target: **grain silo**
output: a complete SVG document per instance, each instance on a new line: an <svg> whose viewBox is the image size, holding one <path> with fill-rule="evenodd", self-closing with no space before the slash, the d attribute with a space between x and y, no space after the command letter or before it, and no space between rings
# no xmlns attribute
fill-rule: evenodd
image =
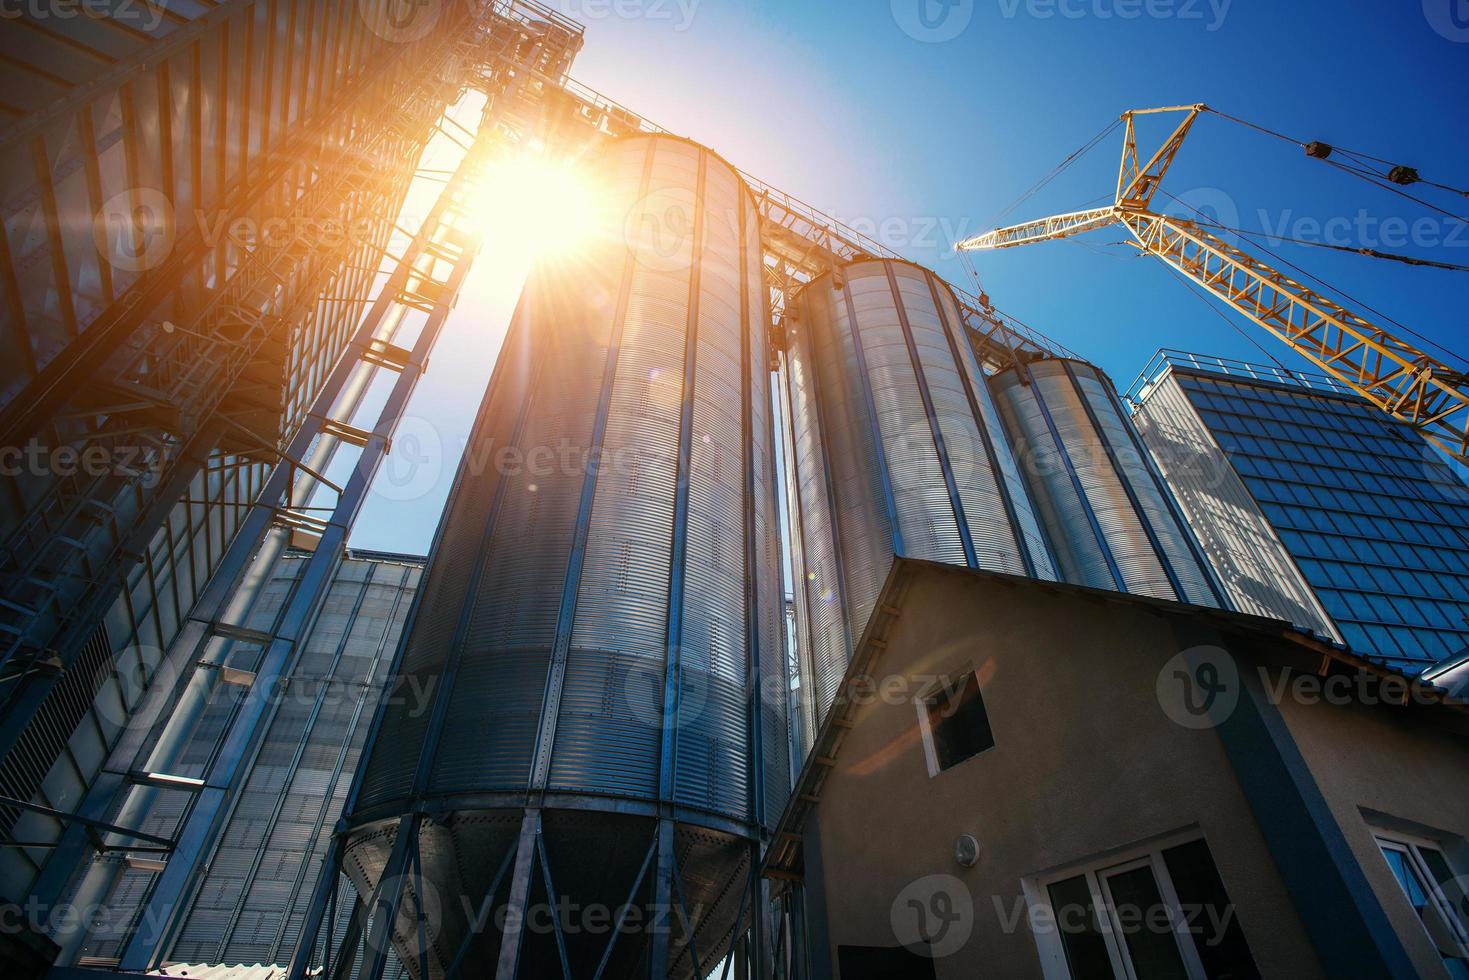
<svg viewBox="0 0 1469 980"><path fill-rule="evenodd" d="M820 715L833 697L895 555L928 559L1013 574L1055 579L1056 575L1048 548L950 288L925 268L897 260L860 260L813 280L799 295L790 332L789 376L797 504L795 511L805 589L807 672L814 690L806 709Z"/></svg>
<svg viewBox="0 0 1469 980"><path fill-rule="evenodd" d="M1006 369L990 379L994 397L1054 547L1062 578L1076 584L1213 606L1223 605L1207 564L1106 376L1093 365L1071 359L1049 358Z"/></svg>
<svg viewBox="0 0 1469 980"><path fill-rule="evenodd" d="M390 951L415 976L442 977L457 960L459 976L581 976L659 973L700 976L722 955L745 896L761 833L780 816L789 784L783 632L764 290L756 202L735 169L704 147L665 135L641 135L612 142L593 166L601 182L602 234L578 254L540 263L528 283L452 491L401 656L399 695L381 717L352 802L342 866L361 894L402 894ZM576 928L535 914L561 902L579 910L614 910ZM476 907L510 912L478 932L469 920Z"/></svg>

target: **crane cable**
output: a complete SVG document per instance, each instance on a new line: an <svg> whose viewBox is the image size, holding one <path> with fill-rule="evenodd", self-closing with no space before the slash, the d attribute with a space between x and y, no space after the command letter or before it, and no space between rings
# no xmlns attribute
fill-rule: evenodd
<svg viewBox="0 0 1469 980"><path fill-rule="evenodd" d="M1048 174L1026 191L995 218L991 224L998 226L1023 203L1045 188L1052 181L1107 137L1121 124L1121 119L1116 119L1079 148L1066 157Z"/></svg>
<svg viewBox="0 0 1469 980"><path fill-rule="evenodd" d="M1469 191L1422 178L1415 169L1393 165L1390 161L1364 152L1313 141L1305 141L1213 108L1207 108L1208 112L1276 139L1296 145L1313 157L1346 172L1461 222L1469 223L1469 218L1446 210L1414 195L1407 193L1400 188L1413 183L1421 183L1453 194L1469 197ZM1328 159L1332 152L1339 152L1358 161L1356 168ZM1367 161L1389 168L1386 173L1374 168ZM1393 175L1402 174L1401 180Z"/></svg>
<svg viewBox="0 0 1469 980"><path fill-rule="evenodd" d="M1412 266L1434 268L1448 271L1469 272L1469 265L1449 263L1365 247L1357 247L1302 239L1266 232L1267 238L1272 241L1324 249L1401 263ZM1207 220L1200 212L1160 187L1159 191L1172 200L1195 211L1200 217L1191 220L1199 226L1238 235L1249 238L1252 242L1257 241L1252 236L1260 233Z"/></svg>
<svg viewBox="0 0 1469 980"><path fill-rule="evenodd" d="M1278 262L1290 268L1297 274L1313 282L1329 292L1333 292L1360 308L1364 309L1403 332L1412 336L1429 347L1435 348L1443 355L1462 366L1468 363L1464 357L1382 311L1359 299L1343 289L1316 276L1272 250L1250 232L1239 229L1230 229ZM1204 213L1162 190L1168 197L1202 217ZM1226 226L1214 225L1221 228Z"/></svg>
<svg viewBox="0 0 1469 980"><path fill-rule="evenodd" d="M1462 223L1469 224L1469 218L1447 210L1421 198L1406 192L1381 177L1377 172L1364 168L1353 168L1336 161L1327 159L1323 161L1328 165L1352 175L1357 176L1374 185Z"/></svg>

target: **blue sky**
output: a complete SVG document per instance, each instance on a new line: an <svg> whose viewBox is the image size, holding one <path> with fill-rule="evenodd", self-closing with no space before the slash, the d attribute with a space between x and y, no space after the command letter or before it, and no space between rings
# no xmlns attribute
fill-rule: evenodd
<svg viewBox="0 0 1469 980"><path fill-rule="evenodd" d="M949 250L950 240L989 229L1021 194L1126 109L1200 101L1263 126L1416 166L1425 178L1469 188L1469 1L1453 0L615 0L554 0L549 4L587 25L587 41L574 70L575 77L674 131L705 142L744 169L870 233L962 285L968 276ZM996 305L1096 362L1125 388L1158 347L1169 346L1260 361L1266 357L1250 338L1291 367L1303 366L1287 349L1231 313L1221 318L1159 262L1122 245L1122 233L1105 231L1081 239L976 255L976 269ZM1233 225L1469 264L1469 227L1304 157L1300 149L1208 116L1197 127L1163 187ZM414 469L412 492L375 493L353 538L356 547L417 552L426 550L524 271L512 243L488 244L413 405L408 451L436 459ZM1469 353L1465 308L1469 274L1416 268L1301 246L1271 245L1280 255L1453 351ZM1114 189L1122 136L1119 131L1003 220L1012 222L1098 203ZM1419 187L1413 190L1452 212L1469 215L1469 199Z"/></svg>

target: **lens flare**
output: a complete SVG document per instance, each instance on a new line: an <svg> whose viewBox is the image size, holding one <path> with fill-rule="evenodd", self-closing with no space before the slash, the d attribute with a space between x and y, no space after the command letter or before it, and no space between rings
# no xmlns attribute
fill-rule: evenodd
<svg viewBox="0 0 1469 980"><path fill-rule="evenodd" d="M569 162L522 154L490 167L475 194L474 208L489 224L485 237L511 244L518 252L532 259L570 254L586 245L599 221L604 199L586 171Z"/></svg>

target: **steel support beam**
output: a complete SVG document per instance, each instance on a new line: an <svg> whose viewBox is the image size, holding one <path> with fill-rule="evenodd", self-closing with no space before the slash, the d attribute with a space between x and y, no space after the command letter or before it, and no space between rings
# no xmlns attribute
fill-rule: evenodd
<svg viewBox="0 0 1469 980"><path fill-rule="evenodd" d="M439 334L473 260L475 250L467 243L457 258L440 300L417 337L408 365L399 371L367 444L274 630L256 673L256 679L211 765L206 787L179 833L178 851L152 890L146 908L121 960L126 968L145 969L155 966L199 871L200 863L218 833L226 805L244 774L241 763L259 736L277 688L295 662L298 643L305 636L345 552L346 539ZM278 467L232 546L231 551L196 613L200 619L217 613L234 587L289 488L289 469ZM412 264L483 160L483 146L468 154L453 182L445 188L411 259L400 266L390 283L405 284ZM385 287L362 326L354 350L363 351L398 293ZM291 446L293 456L304 456L329 413L328 409L310 416ZM356 365L343 360L322 396L336 396Z"/></svg>

